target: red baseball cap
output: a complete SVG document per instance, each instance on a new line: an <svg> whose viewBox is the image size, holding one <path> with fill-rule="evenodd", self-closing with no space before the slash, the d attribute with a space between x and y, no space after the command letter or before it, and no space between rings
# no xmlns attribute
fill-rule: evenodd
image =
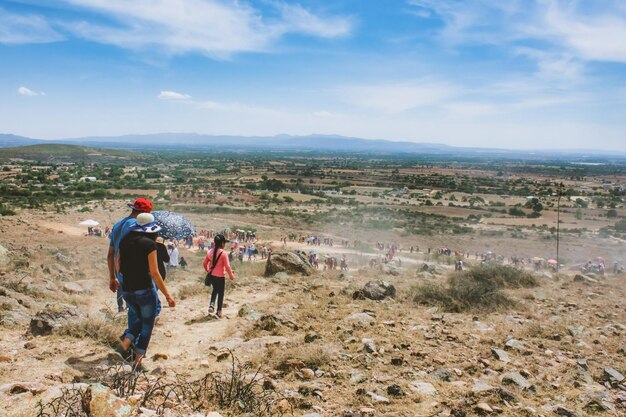
<svg viewBox="0 0 626 417"><path fill-rule="evenodd" d="M151 202L147 199L143 198L139 198L132 204L127 205L132 209L136 211L147 213L151 212L153 207Z"/></svg>

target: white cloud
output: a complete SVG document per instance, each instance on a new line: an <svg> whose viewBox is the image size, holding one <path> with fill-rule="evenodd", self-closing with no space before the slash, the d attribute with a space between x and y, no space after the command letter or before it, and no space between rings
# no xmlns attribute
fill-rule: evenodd
<svg viewBox="0 0 626 417"><path fill-rule="evenodd" d="M603 10L603 12L590 15L584 14L577 10L570 8L560 7L560 2L553 2L545 14L545 30L564 45L579 55L581 58L594 61L608 61L626 63L626 13L623 9Z"/></svg>
<svg viewBox="0 0 626 417"><path fill-rule="evenodd" d="M36 43L45 43L63 40L63 36L57 31L43 18L39 16L30 14L26 15L21 15L8 12L0 7L0 43L13 44Z"/></svg>
<svg viewBox="0 0 626 417"><path fill-rule="evenodd" d="M450 45L475 44L505 45L522 41L539 41L549 43L542 49L546 52L552 51L558 56L565 53L577 59L592 61L626 62L626 8L623 3L613 0L599 0L591 2L564 0L518 0L498 1L480 0L470 1L448 0L407 0L408 4L414 7L416 11L431 12L445 24L439 34L441 40Z"/></svg>
<svg viewBox="0 0 626 417"><path fill-rule="evenodd" d="M20 86L17 90L17 91L20 95L29 96L44 96L45 94L44 92L40 92L34 91L24 86Z"/></svg>
<svg viewBox="0 0 626 417"><path fill-rule="evenodd" d="M336 16L324 18L315 15L308 10L299 5L295 4L279 3L279 7L285 26L284 30L288 32L292 31L325 38L333 38L348 35L351 31L353 24L351 19L344 17Z"/></svg>
<svg viewBox="0 0 626 417"><path fill-rule="evenodd" d="M429 80L415 80L406 82L394 83L370 84L347 86L337 89L334 93L339 100L361 107L392 113L398 113L420 107L429 107L436 106L464 93L462 88L443 81Z"/></svg>
<svg viewBox="0 0 626 417"><path fill-rule="evenodd" d="M104 24L86 20L76 23L66 24L66 29L77 36L97 42L135 49L158 48L170 54L201 53L217 58L226 58L236 52L268 52L280 38L289 33L297 33L326 38L332 38L349 34L353 25L350 18L339 16L321 17L302 7L281 2L268 2L279 14L270 20L259 10L244 2L212 0L160 0L156 6L154 0L64 0L74 6L94 11L114 21L114 24Z"/></svg>
<svg viewBox="0 0 626 417"><path fill-rule="evenodd" d="M173 91L161 91L158 96L159 99L166 100L187 100L191 98L191 96L189 95Z"/></svg>

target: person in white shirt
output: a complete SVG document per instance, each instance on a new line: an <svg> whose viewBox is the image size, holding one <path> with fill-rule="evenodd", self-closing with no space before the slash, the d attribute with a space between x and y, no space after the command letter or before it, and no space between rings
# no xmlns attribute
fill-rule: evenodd
<svg viewBox="0 0 626 417"><path fill-rule="evenodd" d="M178 248L174 245L170 244L168 247L168 252L170 259L168 266L171 268L177 268L179 264L179 252Z"/></svg>

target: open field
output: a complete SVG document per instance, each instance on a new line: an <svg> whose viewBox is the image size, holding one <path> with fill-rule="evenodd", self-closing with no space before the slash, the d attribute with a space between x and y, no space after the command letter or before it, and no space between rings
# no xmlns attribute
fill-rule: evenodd
<svg viewBox="0 0 626 417"><path fill-rule="evenodd" d="M180 248L190 267L168 276L168 287L179 305L162 310L145 362L148 371L135 393L117 391L118 411L127 406L137 415L152 415L136 404L164 415L226 415L363 416L545 416L626 415L626 382L616 380L626 372L626 275L612 271L614 264L623 265L626 234L626 165L583 166L562 162L506 163L343 156L255 155L154 155L126 162L110 159L76 163L9 161L0 176L0 245L8 250L0 252L0 406L12 416L32 416L38 401L46 403L62 395L62 389L81 390L98 380L111 389L112 346L125 326L123 314L117 314L114 296L107 288L107 239L88 236L78 222L91 218L108 227L129 213L126 204L139 195L153 198L156 208L182 213L198 230L255 229L259 243L276 251L311 251L304 239L314 235L334 242L314 247L320 257L347 257L348 271L317 269L309 276L282 273L264 278L264 261L234 261L235 281L227 286L225 320L209 320L206 315L210 291L203 286L202 250ZM244 369L241 380L249 381L259 369L255 400L272 410L247 409L239 403L209 402L199 406L179 391L178 399L146 396L150 384L198 380L207 374L232 375L231 353ZM466 269L479 267L484 257L503 269L522 259L514 271L533 273L533 285L502 284L474 300L464 291L472 276L454 270L455 262L462 259ZM74 312L63 325L46 335L33 336L30 322L38 312L54 307ZM379 301L360 296L369 281L392 283L396 293ZM580 264L604 257L605 274L581 274ZM398 248L391 264L380 264L391 243ZM559 274L545 263L555 257L559 236Z"/></svg>

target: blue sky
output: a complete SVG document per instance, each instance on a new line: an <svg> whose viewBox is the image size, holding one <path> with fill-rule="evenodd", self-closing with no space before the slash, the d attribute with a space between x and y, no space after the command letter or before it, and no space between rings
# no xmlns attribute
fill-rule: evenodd
<svg viewBox="0 0 626 417"><path fill-rule="evenodd" d="M328 1L298 0L0 0L0 131L41 138L168 132L244 135L305 134L318 133L468 146L533 149L558 148L590 148L626 150L626 2L622 0L338 0Z"/></svg>

